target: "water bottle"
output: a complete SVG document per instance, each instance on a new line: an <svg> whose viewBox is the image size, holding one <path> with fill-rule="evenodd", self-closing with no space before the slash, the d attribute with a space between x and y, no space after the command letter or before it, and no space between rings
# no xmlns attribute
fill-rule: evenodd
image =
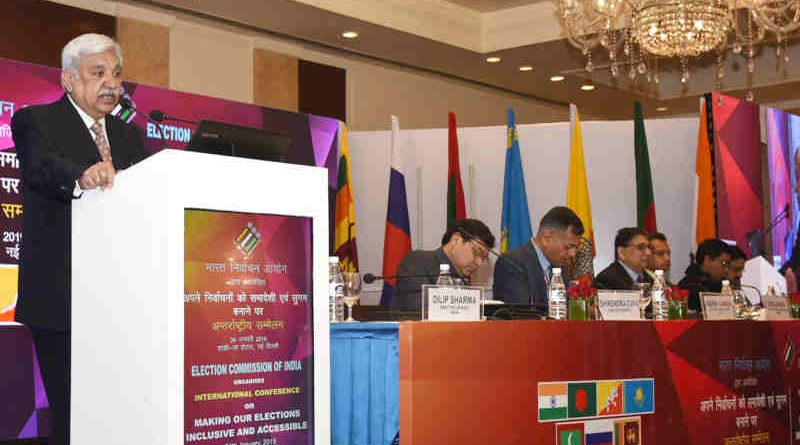
<svg viewBox="0 0 800 445"><path fill-rule="evenodd" d="M567 318L567 310L566 287L562 277L560 268L552 268L552 277L548 286L548 317L555 320L563 320Z"/></svg>
<svg viewBox="0 0 800 445"><path fill-rule="evenodd" d="M653 320L668 320L669 304L666 298L664 274L663 270L655 270L655 278L650 291L653 311Z"/></svg>
<svg viewBox="0 0 800 445"><path fill-rule="evenodd" d="M452 286L454 285L454 281L450 273L450 268L449 264L440 264L439 269L439 275L436 282L436 285L443 285Z"/></svg>
<svg viewBox="0 0 800 445"><path fill-rule="evenodd" d="M343 302L344 290L344 278L339 267L339 258L332 255L329 259L329 321L333 323L343 321L344 317L344 306Z"/></svg>

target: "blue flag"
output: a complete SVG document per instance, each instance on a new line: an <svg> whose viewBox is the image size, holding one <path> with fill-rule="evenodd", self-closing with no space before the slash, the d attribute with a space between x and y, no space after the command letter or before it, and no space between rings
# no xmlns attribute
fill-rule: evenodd
<svg viewBox="0 0 800 445"><path fill-rule="evenodd" d="M517 131L515 123L515 117L513 109L509 107L508 112L507 143L501 224L501 252L506 252L529 242L532 236L532 231L529 214L525 185L525 180L522 165Z"/></svg>
<svg viewBox="0 0 800 445"><path fill-rule="evenodd" d="M654 383L653 379L643 379L639 380L625 380L623 392L624 396L624 414L650 413L654 411Z"/></svg>

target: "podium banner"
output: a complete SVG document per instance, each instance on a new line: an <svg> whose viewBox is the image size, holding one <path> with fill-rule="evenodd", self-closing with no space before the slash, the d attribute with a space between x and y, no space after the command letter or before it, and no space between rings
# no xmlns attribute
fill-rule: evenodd
<svg viewBox="0 0 800 445"><path fill-rule="evenodd" d="M184 443L286 445L313 444L313 384L312 259L311 218L188 209L185 213L185 296Z"/></svg>

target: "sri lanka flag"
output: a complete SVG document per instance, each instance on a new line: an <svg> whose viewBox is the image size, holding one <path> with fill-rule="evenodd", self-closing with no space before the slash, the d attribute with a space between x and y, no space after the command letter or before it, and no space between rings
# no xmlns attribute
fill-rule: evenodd
<svg viewBox="0 0 800 445"><path fill-rule="evenodd" d="M352 272L358 272L358 261L356 241L356 224L354 199L352 189L350 154L347 137L347 127L340 122L339 136L340 148L340 155L338 167L337 190L335 204L335 236L334 243L335 253L339 258L343 271Z"/></svg>
<svg viewBox="0 0 800 445"><path fill-rule="evenodd" d="M399 123L396 116L391 116L391 164L389 184L386 228L385 230L383 264L382 275L387 276L394 276L401 261L411 250L410 228L406 193L405 180L402 158L402 152L399 146ZM385 278L380 304L385 307L390 305L393 292L396 282L396 278Z"/></svg>

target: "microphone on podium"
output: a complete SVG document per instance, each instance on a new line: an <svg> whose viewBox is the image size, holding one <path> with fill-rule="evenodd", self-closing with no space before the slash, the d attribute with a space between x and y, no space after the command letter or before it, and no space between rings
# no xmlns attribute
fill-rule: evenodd
<svg viewBox="0 0 800 445"><path fill-rule="evenodd" d="M197 122L177 117L169 115L160 110L154 109L149 113L149 118L157 122L169 121L173 121L185 123L193 125L199 125L199 122Z"/></svg>
<svg viewBox="0 0 800 445"><path fill-rule="evenodd" d="M146 114L140 112L133 104L129 97L124 96L119 99L119 106L124 110L128 110L136 112L147 120L151 123L153 123L161 141L161 149L167 148L165 138L164 140L164 135L160 126L160 121L156 121Z"/></svg>

